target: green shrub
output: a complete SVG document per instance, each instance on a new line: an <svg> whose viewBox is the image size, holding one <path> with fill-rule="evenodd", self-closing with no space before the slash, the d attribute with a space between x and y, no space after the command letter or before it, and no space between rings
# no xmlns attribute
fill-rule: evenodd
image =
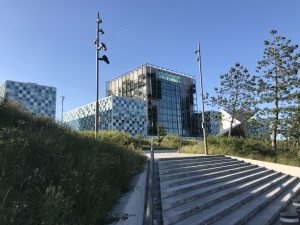
<svg viewBox="0 0 300 225"><path fill-rule="evenodd" d="M90 135L84 135L70 130L54 122L50 119L34 117L27 113L19 110L19 105L2 102L0 106L0 224L29 225L41 224L50 225L86 225L103 224L106 214L123 192L127 190L131 177L142 168L146 159L140 150L134 147L130 137L120 133L100 135L100 140L96 141Z"/></svg>
<svg viewBox="0 0 300 225"><path fill-rule="evenodd" d="M199 142L194 139L187 139L174 135L165 135L167 136L154 137L153 140L153 148L156 149L161 150L174 149L178 149L182 146L190 145L194 145L198 143ZM142 140L135 141L137 137L134 137L134 141L137 143L139 143L141 144L137 146L139 146L143 149L150 149L151 147L151 138L142 138Z"/></svg>
<svg viewBox="0 0 300 225"><path fill-rule="evenodd" d="M162 137L162 140L160 144L162 148L167 149L178 149L180 145L181 141L179 136L169 135L167 135Z"/></svg>
<svg viewBox="0 0 300 225"><path fill-rule="evenodd" d="M273 151L269 141L250 138L225 137L219 136L220 137L208 136L208 149L209 153L214 155L218 154L225 155L229 155L259 160L285 164L290 165L296 166L300 166L300 150L299 148L288 146L279 141L277 152ZM182 147L178 152L185 153L204 154L204 146L202 141L194 145L190 145Z"/></svg>
<svg viewBox="0 0 300 225"><path fill-rule="evenodd" d="M128 134L124 132L114 131L106 131L100 130L102 131L98 131L98 139L101 143L101 141L105 141L111 143L123 146L126 146L137 147L133 137L132 137ZM95 132L93 131L81 131L80 133L84 135L89 137L94 138Z"/></svg>

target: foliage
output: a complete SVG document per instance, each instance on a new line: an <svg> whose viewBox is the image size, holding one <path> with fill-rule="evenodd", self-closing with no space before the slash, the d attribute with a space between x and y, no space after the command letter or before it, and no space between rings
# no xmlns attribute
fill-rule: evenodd
<svg viewBox="0 0 300 225"><path fill-rule="evenodd" d="M124 145L128 138L121 134L112 135L115 141L111 141L109 136L97 141L87 135L83 135L72 131L54 122L50 119L34 117L27 113L20 110L18 105L5 102L0 102L0 224L29 225L41 224L50 225L84 225L103 224L106 214L120 195L127 190L131 176L141 169L145 161L145 156L137 149L130 145Z"/></svg>
<svg viewBox="0 0 300 225"><path fill-rule="evenodd" d="M159 137L167 135L165 128L163 125L164 124L157 123L157 136Z"/></svg>
<svg viewBox="0 0 300 225"><path fill-rule="evenodd" d="M291 128L290 128L288 137L290 138L299 144L300 144L300 104L296 107L295 114L293 114L293 115L289 124L290 124Z"/></svg>
<svg viewBox="0 0 300 225"><path fill-rule="evenodd" d="M272 133L272 146L275 151L277 148L276 143L277 135L284 127L283 123L285 119L292 116L294 109L295 102L297 99L297 94L299 97L299 80L298 71L300 67L299 58L300 58L300 54L294 52L299 46L291 44L291 40L278 35L276 30L271 30L272 40L266 40L263 58L262 60L258 62L257 71L261 76L258 82L258 91L260 98L260 103L268 105L261 111L262 115L270 120Z"/></svg>
<svg viewBox="0 0 300 225"><path fill-rule="evenodd" d="M159 147L160 145L161 147L161 143L162 141L164 136L167 135L164 125L160 123L157 123L157 135L156 139L155 139Z"/></svg>
<svg viewBox="0 0 300 225"><path fill-rule="evenodd" d="M165 135L167 136L159 137L155 137L154 140L154 149L164 150L169 149L178 149L183 146L189 145L193 145L197 143L198 142L194 139L185 139L185 138L174 135ZM151 140L149 138L149 145ZM147 148L143 148L145 149L149 149L149 147Z"/></svg>
<svg viewBox="0 0 300 225"><path fill-rule="evenodd" d="M239 115L247 119L251 117L255 106L255 98L254 94L255 86L255 76L251 76L247 69L243 66L237 63L232 67L230 68L229 72L224 74L220 76L221 84L220 88L215 88L216 96L211 97L211 102L213 106L217 105L231 112L230 125L228 136L232 136L231 135L232 126L234 121Z"/></svg>
<svg viewBox="0 0 300 225"><path fill-rule="evenodd" d="M270 125L269 124L269 120L266 120L259 117L253 117L249 120L247 121L246 126L247 133L247 137L259 139L264 140L269 140L270 138L270 134L269 129Z"/></svg>
<svg viewBox="0 0 300 225"><path fill-rule="evenodd" d="M244 138L232 137L228 138L219 136L208 136L208 144L209 154L214 154L229 155L259 160L285 164L290 165L296 166L300 167L300 151L299 146L293 145L288 146L283 142L278 142L278 152L273 151L271 146L268 140L264 140L251 138ZM197 144L190 146L185 146L180 149L179 152L184 153L204 154L204 147L202 141Z"/></svg>
<svg viewBox="0 0 300 225"><path fill-rule="evenodd" d="M178 136L170 135L168 135L163 137L161 143L160 141L160 146L165 149L178 149L181 144L181 138Z"/></svg>
<svg viewBox="0 0 300 225"><path fill-rule="evenodd" d="M98 131L98 139L101 143L101 141L105 141L110 143L119 145L123 146L132 147L137 147L137 146L134 141L134 138L132 137L128 134L124 132L114 131L113 130L109 131L104 131L100 130L102 131ZM81 131L80 133L84 135L89 137L94 138L94 131Z"/></svg>
<svg viewBox="0 0 300 225"><path fill-rule="evenodd" d="M111 140L117 144L119 143L123 143L128 146L133 146L138 149L148 150L152 147L151 146L152 137L143 137L139 135L130 137L128 134L118 132L114 131L99 131L99 135L100 139L104 136L110 135L115 133L117 135L109 140ZM174 135L164 135L166 136L158 137L153 137L153 148L159 150L175 149L179 149L181 146L198 144L196 143L198 142L194 139L188 139ZM91 137L94 137L94 132L86 131L82 132L79 132L82 134L87 135ZM118 137L121 133L122 137L123 138L118 138Z"/></svg>
<svg viewBox="0 0 300 225"><path fill-rule="evenodd" d="M287 139L298 144L300 144L300 99L299 102L297 106L296 106L293 114L289 117L284 120L283 125L285 128L282 132Z"/></svg>

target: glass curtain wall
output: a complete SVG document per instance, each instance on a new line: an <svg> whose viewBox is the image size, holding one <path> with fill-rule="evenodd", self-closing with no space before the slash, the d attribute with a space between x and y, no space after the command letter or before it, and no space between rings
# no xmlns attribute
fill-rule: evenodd
<svg viewBox="0 0 300 225"><path fill-rule="evenodd" d="M147 123L148 135L156 135L159 133L164 133L183 136L195 136L196 130L196 125L194 115L197 106L196 99L196 89L194 77L185 75L159 67L147 64L142 66L111 81L107 82L106 87L107 96L114 95L142 99L147 101L147 115L148 121Z"/></svg>

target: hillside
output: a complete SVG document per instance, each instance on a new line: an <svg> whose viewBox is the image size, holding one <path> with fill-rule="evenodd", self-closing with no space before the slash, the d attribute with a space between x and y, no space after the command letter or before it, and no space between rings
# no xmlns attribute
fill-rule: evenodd
<svg viewBox="0 0 300 225"><path fill-rule="evenodd" d="M48 225L52 224L63 225L84 225L103 224L105 216L119 196L126 191L131 177L142 168L146 160L140 151L130 144L126 145L114 143L108 138L102 138L97 142L89 136L80 134L58 124L49 119L34 117L21 108L18 104L5 101L0 103L0 224L15 224L26 225L41 224Z"/></svg>

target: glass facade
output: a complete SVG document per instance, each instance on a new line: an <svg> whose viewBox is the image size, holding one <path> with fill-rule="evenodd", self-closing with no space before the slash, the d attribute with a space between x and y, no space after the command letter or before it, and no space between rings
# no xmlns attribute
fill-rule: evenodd
<svg viewBox="0 0 300 225"><path fill-rule="evenodd" d="M211 135L216 135L220 133L220 124L221 116L220 112L214 111L206 111L204 114L205 119L205 123L204 125L206 129L206 132ZM195 115L196 126L197 124L195 132L197 132L197 136L203 137L202 120L202 112L201 112L193 114Z"/></svg>
<svg viewBox="0 0 300 225"><path fill-rule="evenodd" d="M166 133L183 136L195 136L195 130L196 124L193 118L197 107L196 102L196 95L195 78L187 75L149 64L145 64L130 72L106 83L106 92L107 96L122 96L132 98L145 100L147 103L147 135L157 135L158 129L163 129Z"/></svg>
<svg viewBox="0 0 300 225"><path fill-rule="evenodd" d="M110 96L103 99L99 100L99 130L115 130L122 131L134 136L137 135L141 135L145 136L147 132L146 127L146 101L142 100L123 97L114 96ZM80 107L69 112L64 113L64 120L63 122L70 126L72 129L79 130L94 130L95 128L94 124L95 120L95 102L94 102L87 105Z"/></svg>
<svg viewBox="0 0 300 225"><path fill-rule="evenodd" d="M14 81L6 80L0 88L0 98L6 98L14 100L20 103L30 112L34 115L41 116L46 116L55 119L56 109L56 88L37 84L33 83L26 83Z"/></svg>

